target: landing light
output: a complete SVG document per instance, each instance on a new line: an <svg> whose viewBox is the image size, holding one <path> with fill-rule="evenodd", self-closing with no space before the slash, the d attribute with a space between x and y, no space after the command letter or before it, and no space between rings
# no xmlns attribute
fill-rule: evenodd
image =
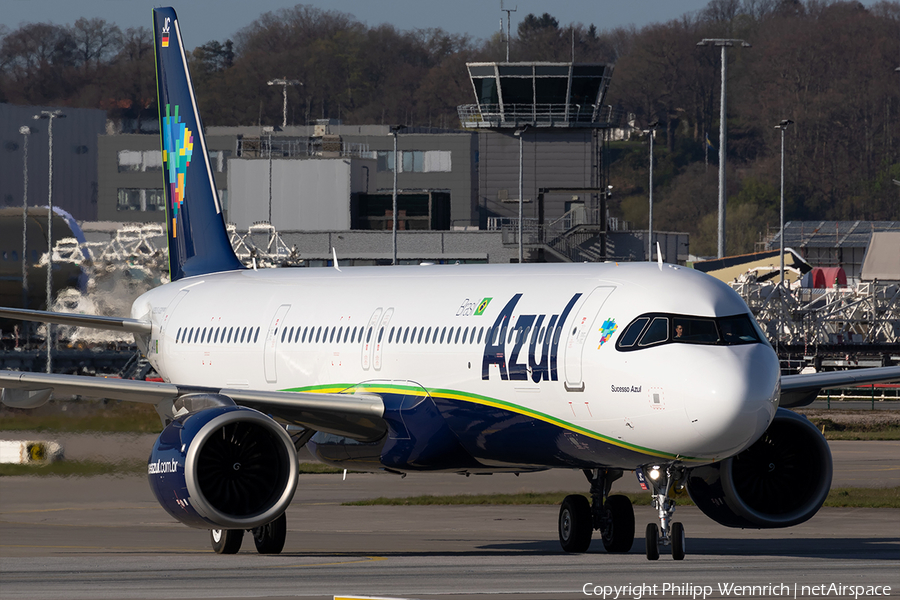
<svg viewBox="0 0 900 600"><path fill-rule="evenodd" d="M655 481L655 480L659 479L660 475L660 472L658 467L653 467L649 474L650 478Z"/></svg>

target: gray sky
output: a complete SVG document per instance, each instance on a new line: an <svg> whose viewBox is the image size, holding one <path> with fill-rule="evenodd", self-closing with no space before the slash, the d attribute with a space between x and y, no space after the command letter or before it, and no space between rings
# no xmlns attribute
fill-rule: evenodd
<svg viewBox="0 0 900 600"><path fill-rule="evenodd" d="M179 16L186 47L190 49L214 39L223 41L264 13L300 3L351 14L369 26L389 23L402 30L439 27L452 33L464 33L476 38L486 39L500 28L500 0L306 0L298 3L288 0L191 0L173 3ZM512 16L512 31L527 13L541 14L547 11L564 26L574 22L595 25L601 30L633 24L639 27L654 22L664 22L705 7L709 0L504 0L505 7L518 9ZM161 4L146 0L3 0L2 24L13 30L25 22L52 22L58 24L71 24L80 17L99 17L117 24L122 28L151 25L151 9ZM865 5L875 0L864 0Z"/></svg>

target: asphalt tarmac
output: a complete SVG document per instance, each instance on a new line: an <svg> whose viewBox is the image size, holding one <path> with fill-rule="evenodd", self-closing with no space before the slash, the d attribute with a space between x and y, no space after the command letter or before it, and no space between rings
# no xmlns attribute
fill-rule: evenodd
<svg viewBox="0 0 900 600"><path fill-rule="evenodd" d="M679 507L675 515L687 531L687 558L677 563L664 552L657 563L645 560L642 529L656 517L651 507L635 507L637 537L630 554L607 555L598 539L585 555L567 555L560 550L556 534L557 506L341 506L341 502L363 498L425 494L579 490L586 487L579 472L557 471L516 476L413 475L403 479L392 475L304 475L288 514L288 540L280 556L258 556L248 535L240 554L220 557L210 550L207 531L190 529L174 521L155 502L144 477L39 478L11 477L0 479L0 595L1 599L320 598L348 595L457 600L508 598L517 600L615 597L613 586L619 586L619 598L854 597L853 590L828 594L828 585L863 586L861 597L875 597L875 592L900 594L900 509L823 509L806 524L779 530L737 530L719 526L692 507ZM833 442L836 485L900 485L900 442ZM627 476L615 486L622 491L637 491L637 484ZM758 587L727 590L729 585Z"/></svg>

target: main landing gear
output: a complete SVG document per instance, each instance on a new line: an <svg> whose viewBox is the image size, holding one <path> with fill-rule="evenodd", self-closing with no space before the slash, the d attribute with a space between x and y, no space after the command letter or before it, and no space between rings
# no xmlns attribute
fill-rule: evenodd
<svg viewBox="0 0 900 600"><path fill-rule="evenodd" d="M588 551L593 531L599 530L606 551L612 553L625 553L631 549L634 538L634 515L631 501L625 496L618 495L608 496L613 482L622 476L622 471L615 469L585 469L584 473L590 483L591 503L583 495L570 495L563 500L559 515L559 539L564 552L581 553Z"/></svg>
<svg viewBox="0 0 900 600"><path fill-rule="evenodd" d="M652 488L652 506L658 510L659 526L654 523L648 524L645 532L646 554L648 560L657 560L660 555L660 546L671 546L671 552L674 560L683 560L685 556L685 534L683 525L679 522L671 522L672 516L675 510L675 500L669 497L674 490L682 490L685 473L682 467L674 465L669 465L664 468L659 466L649 467L646 479L643 470L639 470L637 474L642 484L649 483Z"/></svg>
<svg viewBox="0 0 900 600"><path fill-rule="evenodd" d="M283 549L286 538L286 516L284 513L269 523L251 530L257 551L261 554L279 554ZM244 534L244 530L234 530L212 529L210 533L211 546L217 554L235 554L240 550Z"/></svg>

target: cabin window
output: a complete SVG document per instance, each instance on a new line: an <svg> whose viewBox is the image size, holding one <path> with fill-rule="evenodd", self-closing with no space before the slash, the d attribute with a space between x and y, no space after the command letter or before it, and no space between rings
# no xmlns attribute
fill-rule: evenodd
<svg viewBox="0 0 900 600"><path fill-rule="evenodd" d="M390 331L388 343L392 343L395 330L396 329L392 327L391 331Z"/></svg>
<svg viewBox="0 0 900 600"><path fill-rule="evenodd" d="M177 331L175 343L179 343L181 333L181 329L180 327Z"/></svg>
<svg viewBox="0 0 900 600"><path fill-rule="evenodd" d="M418 338L416 343L421 344L424 330L424 328L423 328L419 330ZM414 328L414 332L415 334L415 330Z"/></svg>
<svg viewBox="0 0 900 600"><path fill-rule="evenodd" d="M409 333L410 333L409 327L406 327L406 328L403 335L403 343L406 344L409 337Z"/></svg>
<svg viewBox="0 0 900 600"><path fill-rule="evenodd" d="M333 328L335 327L331 328L331 333L329 339L329 343L333 343L336 333L337 328Z"/></svg>
<svg viewBox="0 0 900 600"><path fill-rule="evenodd" d="M200 341L201 343L205 343L206 333L206 328L203 328L201 331Z"/></svg>
<svg viewBox="0 0 900 600"><path fill-rule="evenodd" d="M477 343L481 343L483 332L484 334L484 327L481 327L478 332Z"/></svg>
<svg viewBox="0 0 900 600"><path fill-rule="evenodd" d="M258 340L259 333L260 331L260 327L257 327L255 331L253 342L254 343L256 343Z"/></svg>
<svg viewBox="0 0 900 600"><path fill-rule="evenodd" d="M384 329L385 328L380 328L378 334L377 339L377 343L381 343L383 337Z"/></svg>

